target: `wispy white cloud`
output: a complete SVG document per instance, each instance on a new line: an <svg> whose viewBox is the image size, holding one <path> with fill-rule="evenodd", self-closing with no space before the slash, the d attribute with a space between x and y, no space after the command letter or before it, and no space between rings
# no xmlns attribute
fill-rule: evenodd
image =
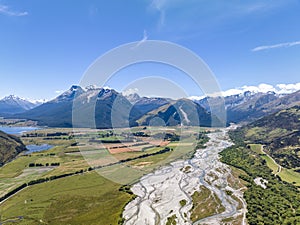
<svg viewBox="0 0 300 225"><path fill-rule="evenodd" d="M159 22L159 26L162 27L164 25L165 21L165 15L166 11L165 7L167 3L168 0L152 0L151 5L153 7L157 10L159 11L160 15Z"/></svg>
<svg viewBox="0 0 300 225"><path fill-rule="evenodd" d="M144 43L144 42L148 40L148 37L147 32L148 31L144 30L143 37L137 44L135 47L137 47Z"/></svg>
<svg viewBox="0 0 300 225"><path fill-rule="evenodd" d="M46 99L25 99L28 101L35 104L39 105L47 102L48 101L50 100Z"/></svg>
<svg viewBox="0 0 300 225"><path fill-rule="evenodd" d="M255 52L258 51L273 49L278 48L286 48L295 46L300 45L300 41L297 41L293 42L288 42L276 44L275 45L271 45L259 46L252 49L251 51Z"/></svg>
<svg viewBox="0 0 300 225"><path fill-rule="evenodd" d="M130 88L128 89L123 91L122 94L125 96L129 96L133 94L137 94L139 92L138 88Z"/></svg>
<svg viewBox="0 0 300 225"><path fill-rule="evenodd" d="M279 84L275 86L279 89L278 93L292 93L297 91L300 90L300 83L297 83L293 84Z"/></svg>
<svg viewBox="0 0 300 225"><path fill-rule="evenodd" d="M10 8L9 6L0 4L0 14L1 14L9 16L15 16L19 17L22 16L27 16L28 14L28 12L24 11L23 12L15 11L11 9Z"/></svg>

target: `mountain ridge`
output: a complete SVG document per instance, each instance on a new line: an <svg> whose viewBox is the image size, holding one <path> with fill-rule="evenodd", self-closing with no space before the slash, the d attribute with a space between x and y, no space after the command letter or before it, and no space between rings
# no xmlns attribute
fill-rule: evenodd
<svg viewBox="0 0 300 225"><path fill-rule="evenodd" d="M0 166L1 166L13 159L16 156L21 152L26 150L26 147L18 137L11 135L7 134L0 130Z"/></svg>
<svg viewBox="0 0 300 225"><path fill-rule="evenodd" d="M39 103L33 103L28 100L19 97L14 95L9 95L0 100L0 116L10 115L13 114L17 113L21 113L34 108L39 105L37 104Z"/></svg>
<svg viewBox="0 0 300 225"><path fill-rule="evenodd" d="M72 85L69 89L50 101L28 110L23 110L12 115L8 113L8 118L23 119L38 121L39 125L54 127L70 127L74 126L73 121L74 114L81 114L81 122L77 116L77 126L83 126L103 128L134 126L139 125L145 125L155 117L161 118L167 124L171 124L176 125L185 124L184 120L189 117L190 108L195 108L199 114L198 121L202 116L201 123L207 126L213 121L221 121L214 116L212 112L217 113L217 110L225 107L227 116L227 125L230 123L248 123L267 115L300 103L300 90L291 94L278 94L272 91L262 92L255 92L247 91L241 94L232 95L223 97L219 96L209 96L199 100L183 99L174 100L169 98L155 97L141 97L136 93L125 95L111 88L91 86L83 88L78 85ZM182 110L183 105L190 105L184 109L186 110ZM197 124L194 119L191 124ZM112 121L112 113L115 117ZM167 122L171 118L173 122ZM172 105L177 107L172 109ZM174 115L170 115L171 110ZM167 113L166 108L169 108Z"/></svg>
<svg viewBox="0 0 300 225"><path fill-rule="evenodd" d="M101 128L122 127L134 126L138 125L137 120L146 114L163 106L175 102L179 102L184 100L173 100L165 98L158 98L139 97L132 103L122 94L110 88L99 88L95 87L89 88L82 88L77 85L72 85L70 89L58 96L54 99L26 112L13 115L12 118L19 118L38 121L39 125L54 127L72 127L72 126ZM187 99L189 105L197 108L197 112L201 114L201 121L208 126L211 120L209 119L210 115L200 106ZM170 124L181 124L181 120L185 114L179 113L174 121L178 121ZM177 110L185 111L177 107ZM191 124L195 125L198 124L194 122ZM173 115L175 112L173 108Z"/></svg>

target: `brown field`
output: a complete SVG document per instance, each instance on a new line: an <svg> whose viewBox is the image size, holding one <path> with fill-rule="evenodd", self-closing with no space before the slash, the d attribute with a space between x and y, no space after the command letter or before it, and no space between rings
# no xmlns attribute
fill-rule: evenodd
<svg viewBox="0 0 300 225"><path fill-rule="evenodd" d="M135 142L123 144L122 143L118 144L104 144L104 147L108 150L110 154L116 154L130 152L138 152L142 151L143 148L149 148L154 147L152 148L159 147L163 147L167 146L170 142L171 141L168 141L152 140L148 142L150 143L145 142L145 144L143 145L134 146Z"/></svg>

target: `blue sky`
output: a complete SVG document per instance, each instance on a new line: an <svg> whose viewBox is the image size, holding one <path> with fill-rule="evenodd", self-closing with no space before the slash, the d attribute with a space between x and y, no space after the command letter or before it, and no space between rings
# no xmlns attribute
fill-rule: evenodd
<svg viewBox="0 0 300 225"><path fill-rule="evenodd" d="M144 39L170 41L188 48L197 54L204 60L214 73L222 89L225 90L246 85L257 85L264 83L275 85L281 83L299 83L300 59L300 1L296 0L244 0L216 1L202 0L127 0L96 1L46 0L42 1L34 0L19 1L13 0L0 0L0 72L1 80L0 97L12 94L33 99L50 99L56 96L59 91L68 89L71 85L79 83L88 66L97 58L111 49L123 44ZM163 66L146 64L132 68L128 68L118 74L117 78L107 84L120 91L129 82L141 76L160 75L177 82L175 75L178 71ZM188 91L188 95L202 95L193 86L188 79L178 78L180 84Z"/></svg>

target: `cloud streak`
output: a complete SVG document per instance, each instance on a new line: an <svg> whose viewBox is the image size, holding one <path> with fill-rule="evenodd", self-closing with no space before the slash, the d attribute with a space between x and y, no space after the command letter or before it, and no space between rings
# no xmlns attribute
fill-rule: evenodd
<svg viewBox="0 0 300 225"><path fill-rule="evenodd" d="M10 7L9 7L6 5L0 5L0 14L10 16L14 16L18 17L23 16L27 16L28 14L28 12L24 11L25 12L20 12L11 10Z"/></svg>
<svg viewBox="0 0 300 225"><path fill-rule="evenodd" d="M168 0L153 0L151 4L155 9L159 11L160 15L159 26L163 26L165 22L165 8L164 8L167 1Z"/></svg>
<svg viewBox="0 0 300 225"><path fill-rule="evenodd" d="M266 50L280 48L286 48L295 46L300 45L300 41L297 41L293 42L289 42L281 43L273 45L269 45L261 46L256 47L251 50L253 52L261 51Z"/></svg>

